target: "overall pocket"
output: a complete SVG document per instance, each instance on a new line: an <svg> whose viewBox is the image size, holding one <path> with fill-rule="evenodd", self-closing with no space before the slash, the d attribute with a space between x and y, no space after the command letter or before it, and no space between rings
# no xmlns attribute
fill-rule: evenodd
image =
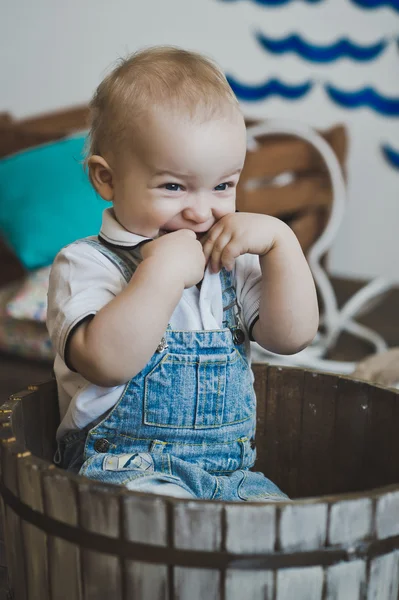
<svg viewBox="0 0 399 600"><path fill-rule="evenodd" d="M234 349L230 354L202 355L197 356L167 353L163 358L145 378L144 391L144 422L148 425L163 427L198 429L217 427L241 422L253 416L255 409L255 398L249 368L238 352Z"/></svg>

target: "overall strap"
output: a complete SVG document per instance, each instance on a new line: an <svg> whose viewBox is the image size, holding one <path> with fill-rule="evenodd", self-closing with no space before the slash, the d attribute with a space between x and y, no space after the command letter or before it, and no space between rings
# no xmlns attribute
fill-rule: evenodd
<svg viewBox="0 0 399 600"><path fill-rule="evenodd" d="M95 248L113 263L120 271L128 284L133 274L142 260L141 254L138 246L130 250L125 250L113 247L111 248L100 239L97 240L87 239L79 241L88 244ZM155 352L161 352L167 348L167 343L165 337L163 336ZM171 328L170 324L168 323L167 329L170 330Z"/></svg>
<svg viewBox="0 0 399 600"><path fill-rule="evenodd" d="M233 276L232 272L222 268L220 272L220 276L222 291L223 315L223 326L229 328L232 332L234 343L241 344L244 342L245 338L244 328L241 321L240 310L237 300Z"/></svg>
<svg viewBox="0 0 399 600"><path fill-rule="evenodd" d="M138 265L142 260L140 254L137 252L115 248L111 248L100 240L88 239L79 240L79 243L85 243L93 247L112 262L119 270L127 282L129 282Z"/></svg>

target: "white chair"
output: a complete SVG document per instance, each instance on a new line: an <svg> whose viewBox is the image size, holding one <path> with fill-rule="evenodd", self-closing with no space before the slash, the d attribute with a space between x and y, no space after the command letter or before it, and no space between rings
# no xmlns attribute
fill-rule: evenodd
<svg viewBox="0 0 399 600"><path fill-rule="evenodd" d="M322 301L323 311L320 322L324 331L319 331L312 344L307 348L296 354L287 356L276 354L266 351L257 344L252 342L252 361L305 367L346 374L354 371L356 363L352 362L330 360L326 358L327 353L334 347L340 334L344 331L371 344L370 352L381 353L387 349L387 344L379 334L354 320L359 316L369 311L394 286L394 282L381 276L368 283L355 294L339 309L333 287L322 265L321 259L330 248L333 242L344 215L346 203L346 189L341 167L335 154L323 137L310 127L290 120L269 120L247 128L248 152L255 151L258 147L257 138L268 136L285 135L294 136L306 141L316 149L323 159L330 176L333 196L333 200L330 215L324 231L307 253L307 258Z"/></svg>

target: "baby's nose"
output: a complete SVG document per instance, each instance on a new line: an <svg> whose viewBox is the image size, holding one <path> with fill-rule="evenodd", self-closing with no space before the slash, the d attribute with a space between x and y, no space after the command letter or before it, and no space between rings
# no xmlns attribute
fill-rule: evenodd
<svg viewBox="0 0 399 600"><path fill-rule="evenodd" d="M187 219L198 222L205 222L210 218L212 214L211 207L209 202L206 198L200 197L196 197L190 205L184 212L184 215Z"/></svg>

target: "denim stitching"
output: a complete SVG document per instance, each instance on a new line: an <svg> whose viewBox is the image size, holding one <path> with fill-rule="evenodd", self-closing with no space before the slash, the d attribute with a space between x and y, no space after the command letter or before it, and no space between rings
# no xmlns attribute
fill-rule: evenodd
<svg viewBox="0 0 399 600"><path fill-rule="evenodd" d="M219 481L218 477L215 477L216 484L214 492L211 498L211 500L217 499L216 498L217 494L219 491Z"/></svg>
<svg viewBox="0 0 399 600"><path fill-rule="evenodd" d="M254 417L255 411L248 416L241 419L220 424L210 425L200 425L202 426L194 425L195 426L189 425L180 425L166 424L162 424L155 422L145 421L145 424L160 428L183 429L198 430L207 429L211 429L234 425L237 424L242 423Z"/></svg>
<svg viewBox="0 0 399 600"><path fill-rule="evenodd" d="M242 438L231 440L225 440L217 442L205 443L198 443L192 442L194 443L174 442L165 442L165 445L192 446L200 446L204 447L213 446L222 446L226 444L234 444L240 442ZM142 438L132 437L122 433L119 433L118 436L134 441L154 442L154 438Z"/></svg>

